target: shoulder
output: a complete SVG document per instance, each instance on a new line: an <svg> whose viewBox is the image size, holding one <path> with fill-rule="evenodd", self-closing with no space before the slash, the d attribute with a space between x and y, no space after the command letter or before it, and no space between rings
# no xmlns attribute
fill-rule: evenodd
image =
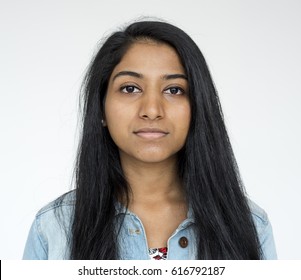
<svg viewBox="0 0 301 280"><path fill-rule="evenodd" d="M38 229L41 235L47 235L52 234L56 235L63 229L68 231L71 225L75 203L75 191L71 191L64 194L46 205L39 210L36 215L35 220Z"/></svg>
<svg viewBox="0 0 301 280"><path fill-rule="evenodd" d="M70 231L72 223L73 211L75 203L75 191L71 191L59 197L46 205L37 212L29 233L26 244L23 256L23 259L64 259L68 258L68 242L70 235Z"/></svg>
<svg viewBox="0 0 301 280"><path fill-rule="evenodd" d="M254 202L250 200L248 200L249 206L254 223L258 234L259 241L260 243L263 256L263 259L277 259L277 256L275 244L274 240L272 227L269 220L267 213L259 206Z"/></svg>
<svg viewBox="0 0 301 280"><path fill-rule="evenodd" d="M249 199L248 200L248 204L254 221L257 227L257 225L259 225L266 226L269 222L268 216L265 210L258 205L253 201Z"/></svg>
<svg viewBox="0 0 301 280"><path fill-rule="evenodd" d="M39 210L36 215L35 220L38 229L40 234L48 239L52 233L55 237L63 229L68 231L70 228L72 222L73 212L75 204L75 191L71 191L64 194L46 205Z"/></svg>
<svg viewBox="0 0 301 280"><path fill-rule="evenodd" d="M74 190L64 194L47 204L43 207L37 212L36 217L37 218L41 216L49 214L55 211L56 210L63 209L67 210L68 208L72 209L74 207L75 203L75 192Z"/></svg>
<svg viewBox="0 0 301 280"><path fill-rule="evenodd" d="M269 225L269 219L267 214L265 210L258 205L253 201L249 199L248 202L252 217L258 233L259 237L261 236Z"/></svg>

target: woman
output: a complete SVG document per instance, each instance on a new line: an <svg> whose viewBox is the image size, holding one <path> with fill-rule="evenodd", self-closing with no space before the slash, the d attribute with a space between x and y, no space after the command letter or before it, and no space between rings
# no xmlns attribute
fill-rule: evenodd
<svg viewBox="0 0 301 280"><path fill-rule="evenodd" d="M220 103L205 61L198 47L186 33L174 26L163 22L144 21L131 24L125 30L117 32L109 37L94 57L84 83L84 113L83 128L76 169L76 188L40 210L31 228L24 254L24 259L275 259L276 255L271 226L264 211L246 198L223 120Z"/></svg>

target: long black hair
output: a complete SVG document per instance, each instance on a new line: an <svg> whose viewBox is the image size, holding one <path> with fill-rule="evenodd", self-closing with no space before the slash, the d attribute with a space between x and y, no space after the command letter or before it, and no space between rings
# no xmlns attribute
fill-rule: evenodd
<svg viewBox="0 0 301 280"><path fill-rule="evenodd" d="M108 37L93 59L87 72L83 86L84 100L82 133L79 147L75 172L76 176L76 200L72 227L71 231L70 254L70 259L118 259L118 227L115 215L115 202L118 197L128 198L130 189L122 170L118 150L109 133L107 128L102 126L102 120L104 116L104 104L109 78L114 68L120 61L125 53L132 44L140 40L151 40L167 44L173 47L178 54L185 70L188 80L191 111L191 122L186 142L178 155L178 162L180 178L186 193L187 203L192 209L195 221L195 233L197 237L198 259L261 259L260 247L256 231L225 126L219 99L203 55L193 40L182 30L168 23L157 21L140 21L131 24L123 30L114 33Z"/></svg>

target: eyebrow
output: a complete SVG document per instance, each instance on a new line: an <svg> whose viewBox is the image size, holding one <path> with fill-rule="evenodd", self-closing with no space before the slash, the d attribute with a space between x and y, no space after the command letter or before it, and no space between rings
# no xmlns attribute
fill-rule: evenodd
<svg viewBox="0 0 301 280"><path fill-rule="evenodd" d="M120 71L122 72L118 72L113 78L113 81L117 78L121 76L129 76L142 79L144 76L141 74L136 72L130 71ZM162 77L163 80L179 79L179 78L187 80L187 76L183 74L167 74Z"/></svg>
<svg viewBox="0 0 301 280"><path fill-rule="evenodd" d="M164 75L163 78L165 80L175 79L179 79L179 78L187 80L188 79L186 75L182 74L166 74L168 75Z"/></svg>
<svg viewBox="0 0 301 280"><path fill-rule="evenodd" d="M117 78L121 76L130 76L138 78L143 78L143 75L136 72L130 71L122 71L118 73L113 77L113 81Z"/></svg>

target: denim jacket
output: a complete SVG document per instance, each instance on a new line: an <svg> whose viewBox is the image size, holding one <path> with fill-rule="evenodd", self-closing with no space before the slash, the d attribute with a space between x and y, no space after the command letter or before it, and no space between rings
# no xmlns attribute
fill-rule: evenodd
<svg viewBox="0 0 301 280"><path fill-rule="evenodd" d="M71 219L74 206L74 191L67 194L61 203L54 201L45 206L38 212L32 225L29 233L24 252L23 259L40 260L52 259L56 260L69 259L68 237L70 238ZM125 210L124 206L116 205L116 214L117 218L125 214L124 223L118 236L119 252L121 259L128 260L145 260L150 259L145 231L142 222L135 214ZM182 222L168 240L167 244L168 250L167 259L172 260L185 260L196 259L197 252L196 247L196 238L194 230L194 220L191 211L188 211L187 219ZM250 208L257 230L263 254L263 259L276 259L277 257L271 225L264 210L259 207L255 203L250 201ZM58 207L63 218L62 221L58 221L55 211Z"/></svg>

